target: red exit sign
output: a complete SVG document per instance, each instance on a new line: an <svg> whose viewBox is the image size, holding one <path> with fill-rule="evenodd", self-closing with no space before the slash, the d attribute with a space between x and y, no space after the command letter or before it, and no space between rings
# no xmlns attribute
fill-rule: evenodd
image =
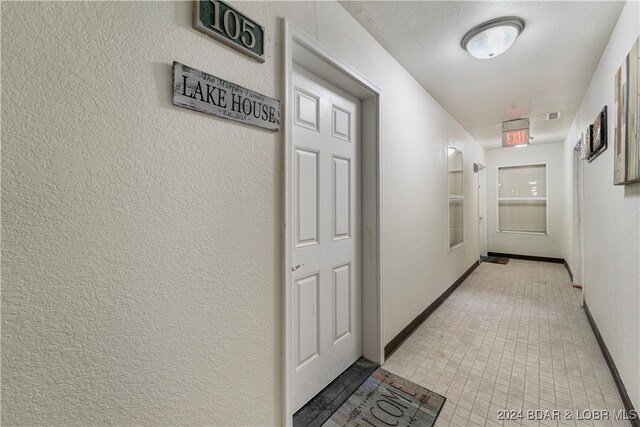
<svg viewBox="0 0 640 427"><path fill-rule="evenodd" d="M508 147L521 145L525 145L529 143L529 129L518 129L506 131L502 133L502 147Z"/></svg>

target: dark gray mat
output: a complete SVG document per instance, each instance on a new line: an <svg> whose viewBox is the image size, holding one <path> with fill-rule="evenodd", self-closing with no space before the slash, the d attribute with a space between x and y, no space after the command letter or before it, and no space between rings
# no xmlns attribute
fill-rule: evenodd
<svg viewBox="0 0 640 427"><path fill-rule="evenodd" d="M433 426L445 402L445 397L389 372L379 367L322 426L329 427L384 427L388 426L429 427Z"/></svg>
<svg viewBox="0 0 640 427"><path fill-rule="evenodd" d="M323 425L343 404L374 371L378 368L377 364L371 362L364 358L360 358L309 402L294 414L293 419L293 427L318 427Z"/></svg>
<svg viewBox="0 0 640 427"><path fill-rule="evenodd" d="M482 262L486 262L500 264L504 265L508 264L509 260L509 258L499 257L493 256L489 256L485 258L484 258Z"/></svg>

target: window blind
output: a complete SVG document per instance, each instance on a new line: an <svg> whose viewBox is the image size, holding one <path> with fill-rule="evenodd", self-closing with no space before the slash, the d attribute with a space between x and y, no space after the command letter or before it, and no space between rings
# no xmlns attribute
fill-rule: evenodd
<svg viewBox="0 0 640 427"><path fill-rule="evenodd" d="M527 166L505 167L499 168L498 226L500 231L547 233L546 165L527 165Z"/></svg>
<svg viewBox="0 0 640 427"><path fill-rule="evenodd" d="M542 197L546 197L546 165L531 165L529 166L505 167L499 168L499 197L519 197L523 198Z"/></svg>

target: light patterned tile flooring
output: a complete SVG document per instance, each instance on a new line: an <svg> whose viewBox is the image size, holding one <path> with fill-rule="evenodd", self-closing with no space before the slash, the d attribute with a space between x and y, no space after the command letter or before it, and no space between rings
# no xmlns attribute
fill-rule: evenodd
<svg viewBox="0 0 640 427"><path fill-rule="evenodd" d="M508 265L482 263L455 291L385 362L385 369L445 396L447 400L435 426L500 425L578 425L631 425L628 421L613 420L613 413L624 409L605 361L579 301L580 293L575 292L564 265L511 259ZM512 420L498 419L499 411L509 410ZM608 419L592 420L599 415ZM609 410L609 416L598 411Z"/></svg>

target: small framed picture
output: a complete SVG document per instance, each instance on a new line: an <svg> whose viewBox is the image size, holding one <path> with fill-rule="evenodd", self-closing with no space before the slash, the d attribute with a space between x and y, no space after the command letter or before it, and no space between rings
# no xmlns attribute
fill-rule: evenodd
<svg viewBox="0 0 640 427"><path fill-rule="evenodd" d="M591 139L591 144L590 153L587 160L590 162L603 152L607 147L607 106L605 105L601 112L597 116L592 126Z"/></svg>

